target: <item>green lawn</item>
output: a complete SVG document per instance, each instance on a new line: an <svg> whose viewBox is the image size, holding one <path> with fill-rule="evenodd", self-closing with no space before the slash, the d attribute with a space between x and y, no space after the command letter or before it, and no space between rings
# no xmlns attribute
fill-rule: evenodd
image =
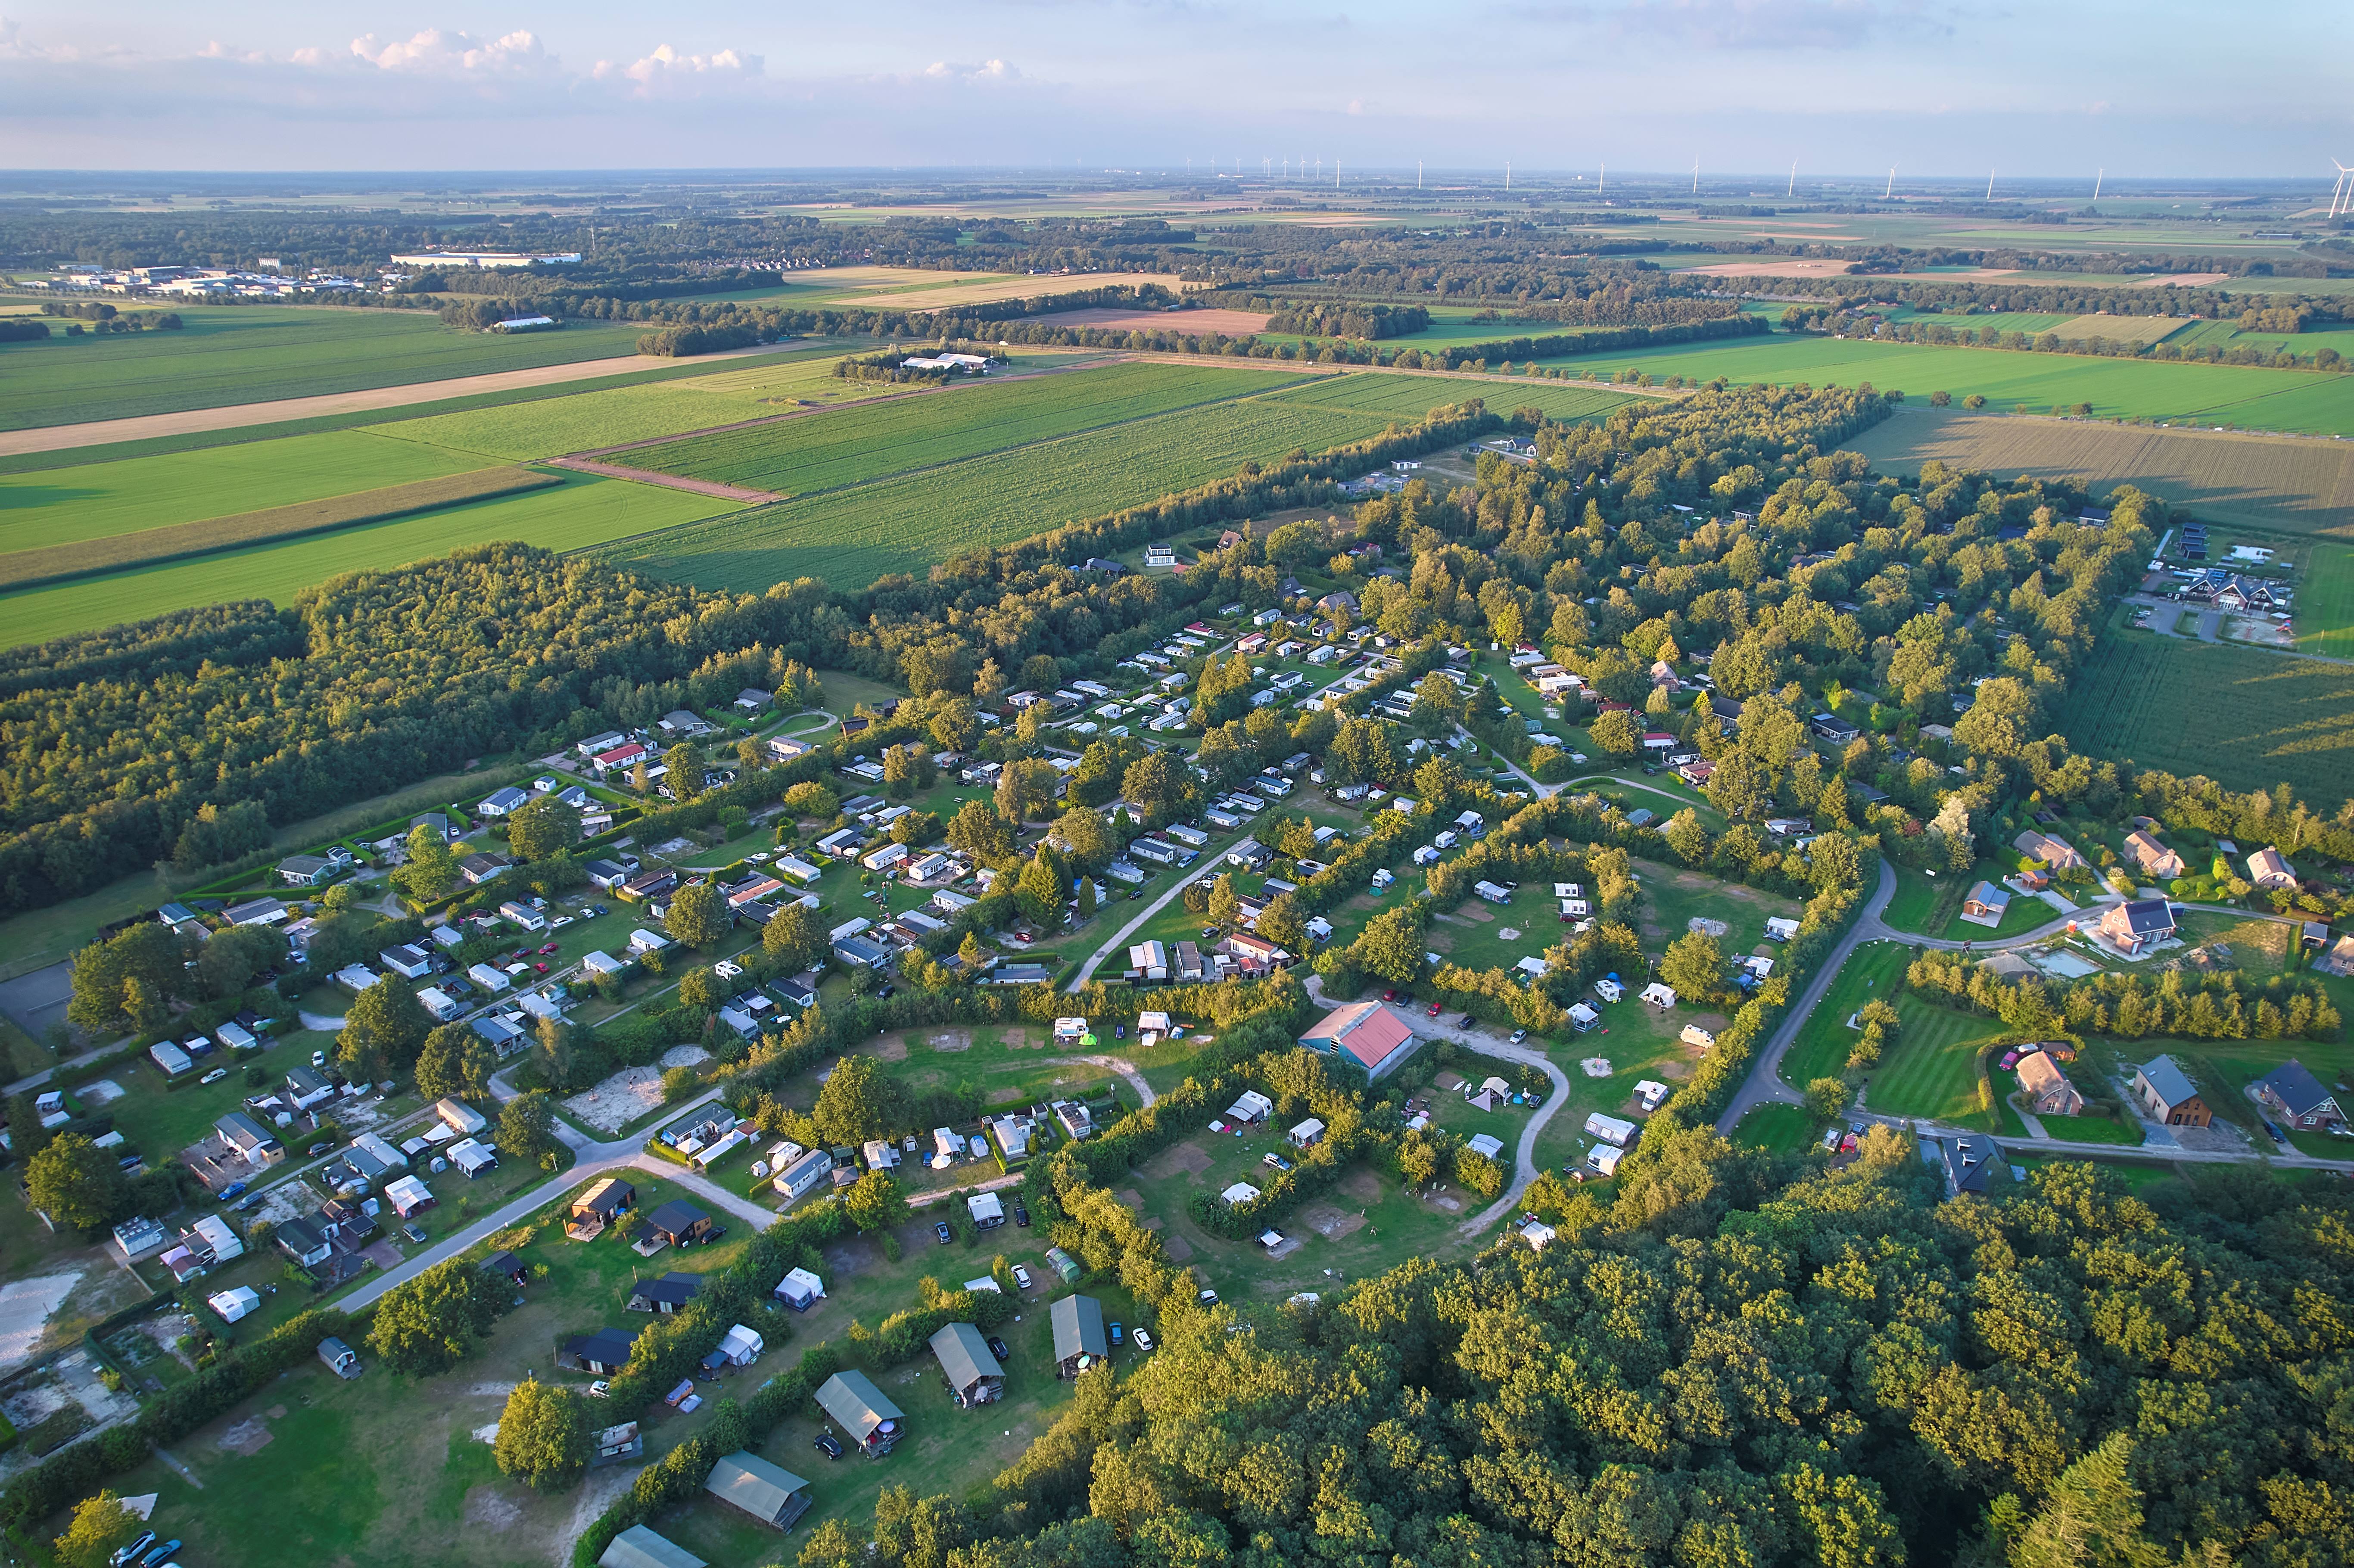
<svg viewBox="0 0 2354 1568"><path fill-rule="evenodd" d="M1975 1065L1978 1045L2003 1033L2000 1022L1935 1007L1906 992L1897 1002L1902 1020L1896 1041L1870 1075L1866 1104L1875 1111L1997 1128L1978 1107Z"/></svg>
<svg viewBox="0 0 2354 1568"><path fill-rule="evenodd" d="M455 474L485 466L478 457L408 442L389 442L365 432L348 431L0 477L0 552L69 544Z"/></svg>
<svg viewBox="0 0 2354 1568"><path fill-rule="evenodd" d="M2139 1121L2123 1122L2105 1116L2087 1115L2071 1117L2045 1116L2038 1118L2049 1136L2058 1139L2091 1143L2105 1143L2131 1147L2142 1144L2143 1135Z"/></svg>
<svg viewBox="0 0 2354 1568"><path fill-rule="evenodd" d="M1968 891L1982 880L2001 887L2001 875L2009 868L1996 860L1983 857L1966 874L1939 868L1934 874L1902 866L1894 867L1899 886L1882 919L1893 928L1925 936L1983 942L2021 935L2059 918L2058 912L2035 896L2011 892L2009 906L1997 927L1989 927L1961 918L1961 908Z"/></svg>
<svg viewBox="0 0 2354 1568"><path fill-rule="evenodd" d="M1819 1140L1821 1121L1801 1107L1777 1103L1760 1105L1745 1115L1732 1133L1733 1140L1742 1145L1791 1152L1802 1152L1815 1146Z"/></svg>
<svg viewBox="0 0 2354 1568"><path fill-rule="evenodd" d="M1766 943L1765 922L1768 917L1797 918L1803 910L1797 903L1701 872L1684 870L1660 863L1638 860L1632 863L1649 908L1641 931L1648 946L1656 942L1660 948L1686 934L1693 918L1714 920L1728 926L1728 934L1716 939L1728 959L1744 956L1761 948L1769 956L1778 955L1780 949Z"/></svg>
<svg viewBox="0 0 2354 1568"><path fill-rule="evenodd" d="M1247 400L1181 412L767 507L618 547L607 554L614 564L705 587L755 590L801 577L816 577L842 588L860 587L890 571L917 571L964 550L1023 539L1070 522L1136 506L1234 471L1245 461L1272 461L1299 448L1316 452L1376 433L1386 421L1373 416Z"/></svg>
<svg viewBox="0 0 2354 1568"><path fill-rule="evenodd" d="M1721 376L1734 383L1872 385L1924 397L1933 390L1984 395L1996 409L2038 412L2089 401L2096 417L2179 419L2264 429L2354 434L2354 376L1850 340L1777 333L1768 337L1570 356L1543 363L1569 372L1637 370L1662 379L1674 374L1702 380Z"/></svg>
<svg viewBox="0 0 2354 1568"><path fill-rule="evenodd" d="M0 430L71 424L395 386L633 355L641 326L575 320L557 332L511 336L446 329L430 312L284 306L177 307L186 329L73 338L62 336L0 347Z"/></svg>
<svg viewBox="0 0 2354 1568"><path fill-rule="evenodd" d="M2310 549L2306 574L2296 597L2297 645L2302 652L2342 657L2354 656L2354 548L2317 539Z"/></svg>
<svg viewBox="0 0 2354 1568"><path fill-rule="evenodd" d="M1889 995L1892 985L1909 964L1912 951L1903 945L1891 942L1866 942L1857 948L1808 1019L1779 1065L1783 1080L1801 1090L1816 1077L1840 1075L1858 1035L1847 1022L1867 1001Z"/></svg>
<svg viewBox="0 0 2354 1568"><path fill-rule="evenodd" d="M568 473L560 486L277 544L263 545L0 597L0 610L14 641L36 641L210 602L252 596L290 604L302 590L345 572L391 567L491 540L514 540L558 550L571 550L698 521L736 508L733 502L590 475Z"/></svg>
<svg viewBox="0 0 2354 1568"><path fill-rule="evenodd" d="M1566 421L1602 418L1625 404L1640 400L1630 395L1595 388L1566 387L1553 381L1531 380L1526 387L1449 380L1409 375L1360 373L1328 378L1279 395L1279 401L1392 415L1405 420L1418 419L1432 408L1477 397L1500 413L1534 407L1553 419ZM1489 328L1490 334L1513 335L1508 329Z"/></svg>

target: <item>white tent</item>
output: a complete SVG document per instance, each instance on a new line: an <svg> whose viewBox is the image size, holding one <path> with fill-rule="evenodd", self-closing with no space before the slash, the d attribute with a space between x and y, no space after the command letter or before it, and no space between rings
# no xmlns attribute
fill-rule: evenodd
<svg viewBox="0 0 2354 1568"><path fill-rule="evenodd" d="M1671 1008L1676 1004L1676 993L1673 989L1662 983L1655 981L1646 986L1640 996L1643 1001L1664 1010Z"/></svg>
<svg viewBox="0 0 2354 1568"><path fill-rule="evenodd" d="M1640 1127L1633 1122L1611 1117L1597 1111L1589 1115L1584 1128L1585 1134L1605 1143L1622 1148L1633 1141L1640 1132Z"/></svg>
<svg viewBox="0 0 2354 1568"><path fill-rule="evenodd" d="M228 1323L234 1323L259 1308L261 1298L250 1287L239 1287L220 1292L207 1298L207 1304Z"/></svg>
<svg viewBox="0 0 2354 1568"><path fill-rule="evenodd" d="M729 1328L717 1348L736 1366L748 1366L765 1351L765 1341L759 1333L740 1323Z"/></svg>
<svg viewBox="0 0 2354 1568"><path fill-rule="evenodd" d="M1224 1201L1230 1206L1244 1204L1256 1200L1260 1194L1259 1190L1246 1182L1238 1181L1225 1189L1221 1195Z"/></svg>
<svg viewBox="0 0 2354 1568"><path fill-rule="evenodd" d="M804 1311L825 1294L821 1277L804 1268L797 1266L785 1273L773 1292L776 1298L797 1311Z"/></svg>

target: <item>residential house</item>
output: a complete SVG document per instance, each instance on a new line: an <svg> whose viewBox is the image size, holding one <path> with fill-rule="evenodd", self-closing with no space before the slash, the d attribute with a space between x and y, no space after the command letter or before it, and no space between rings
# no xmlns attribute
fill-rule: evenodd
<svg viewBox="0 0 2354 1568"><path fill-rule="evenodd" d="M625 1369L637 1338L634 1331L606 1327L590 1333L572 1336L560 1342L556 1357L557 1366L607 1377Z"/></svg>
<svg viewBox="0 0 2354 1568"><path fill-rule="evenodd" d="M716 1221L703 1210L682 1200L673 1200L653 1212L644 1222L644 1236L667 1244L685 1246L705 1238L716 1228Z"/></svg>
<svg viewBox="0 0 2354 1568"><path fill-rule="evenodd" d="M957 1321L942 1326L928 1341L945 1375L951 1396L960 1408L970 1408L1001 1399L1004 1385L1004 1372L976 1325Z"/></svg>
<svg viewBox="0 0 2354 1568"><path fill-rule="evenodd" d="M308 1267L325 1262L333 1254L333 1245L325 1232L310 1219L298 1216L281 1222L274 1234L275 1244L300 1266Z"/></svg>
<svg viewBox="0 0 2354 1568"><path fill-rule="evenodd" d="M2186 873L2185 863L2178 853L2160 842L2146 831L2136 830L2124 840L2124 858L2146 877L2163 882L2181 878Z"/></svg>
<svg viewBox="0 0 2354 1568"><path fill-rule="evenodd" d="M281 880L291 885L308 888L323 886L350 863L352 858L348 852L342 852L340 860L305 854L291 856L278 864L277 871Z"/></svg>
<svg viewBox="0 0 2354 1568"><path fill-rule="evenodd" d="M726 1504L779 1531L789 1531L811 1504L808 1481L756 1455L740 1450L717 1460L706 1480L704 1490Z"/></svg>
<svg viewBox="0 0 2354 1568"><path fill-rule="evenodd" d="M2141 1112L2150 1119L2171 1127L2206 1127L2211 1125L2212 1114L2194 1085L2170 1056L2161 1055L2137 1069L2131 1087Z"/></svg>
<svg viewBox="0 0 2354 1568"><path fill-rule="evenodd" d="M568 1213L567 1234L578 1239L589 1239L635 1207L634 1185L625 1181L610 1177L599 1181L573 1202Z"/></svg>
<svg viewBox="0 0 2354 1568"><path fill-rule="evenodd" d="M1293 1148L1304 1150L1313 1146L1321 1139L1325 1130L1325 1125L1320 1118L1310 1118L1294 1126L1286 1135L1287 1140Z"/></svg>
<svg viewBox="0 0 2354 1568"><path fill-rule="evenodd" d="M476 809L477 814L485 817L508 816L533 799L527 791L513 787L507 787L497 790L479 803Z"/></svg>
<svg viewBox="0 0 2354 1568"><path fill-rule="evenodd" d="M1108 1347L1101 1303L1094 1298L1076 1295L1055 1300L1049 1311L1058 1377L1071 1379L1108 1357Z"/></svg>
<svg viewBox="0 0 2354 1568"><path fill-rule="evenodd" d="M2246 863L2249 882L2258 889L2296 888L2298 883L2294 870L2275 846L2267 846L2249 856Z"/></svg>
<svg viewBox="0 0 2354 1568"><path fill-rule="evenodd" d="M2034 1051L2021 1056L2015 1066L2026 1104L2025 1108L2033 1115L2080 1116L2085 1100L2046 1051Z"/></svg>
<svg viewBox="0 0 2354 1568"><path fill-rule="evenodd" d="M320 1071L306 1065L297 1065L288 1072L285 1082L287 1097L294 1109L306 1111L334 1096L334 1084Z"/></svg>
<svg viewBox="0 0 2354 1568"><path fill-rule="evenodd" d="M686 710L673 710L657 721L655 727L664 737L673 739L688 738L709 733L712 726L699 716Z"/></svg>
<svg viewBox="0 0 2354 1568"><path fill-rule="evenodd" d="M830 1376L816 1393L817 1403L864 1456L875 1457L887 1454L903 1432L906 1416L861 1371L850 1370Z"/></svg>
<svg viewBox="0 0 2354 1568"><path fill-rule="evenodd" d="M1997 1174L2007 1174L2009 1168L1993 1139L1974 1134L1939 1140L1947 1196L1988 1192Z"/></svg>
<svg viewBox="0 0 2354 1568"><path fill-rule="evenodd" d="M1410 1024L1398 1013L1380 1001L1350 1003L1330 1012L1299 1038L1302 1046L1355 1063L1373 1081L1385 1075L1411 1056L1418 1043Z"/></svg>
<svg viewBox="0 0 2354 1568"><path fill-rule="evenodd" d="M2106 907L2095 927L2096 932L2127 955L2137 955L2175 935L2176 924L2172 907L2164 898L2133 901Z"/></svg>
<svg viewBox="0 0 2354 1568"><path fill-rule="evenodd" d="M629 1310L669 1315L684 1308L700 1293L704 1276L671 1271L656 1277L634 1280L626 1304Z"/></svg>
<svg viewBox="0 0 2354 1568"><path fill-rule="evenodd" d="M226 1146L250 1165L264 1166L276 1163L285 1158L286 1150L276 1137L242 1110L221 1117L214 1125L215 1130Z"/></svg>
<svg viewBox="0 0 2354 1568"><path fill-rule="evenodd" d="M431 959L428 953L416 946L402 944L381 951L378 956L380 961L387 970L408 980L422 979L431 972Z"/></svg>
<svg viewBox="0 0 2354 1568"><path fill-rule="evenodd" d="M461 878L471 885L480 885L498 876L507 867L508 862L501 856L485 853L476 853L466 856L459 863Z"/></svg>
<svg viewBox="0 0 2354 1568"><path fill-rule="evenodd" d="M2009 891L1988 881L1982 880L1975 884L1965 897L1961 914L1963 918L1990 927L1998 927L2007 912L2012 895Z"/></svg>
<svg viewBox="0 0 2354 1568"><path fill-rule="evenodd" d="M2323 1130L2345 1124L2338 1104L2314 1075L2294 1057L2250 1086L2254 1097L2286 1124L2300 1130Z"/></svg>
<svg viewBox="0 0 2354 1568"><path fill-rule="evenodd" d="M2041 863L2054 873L2088 869L2088 863L2083 855L2062 839L2030 829L2019 834L2013 842L2013 846L2029 858Z"/></svg>

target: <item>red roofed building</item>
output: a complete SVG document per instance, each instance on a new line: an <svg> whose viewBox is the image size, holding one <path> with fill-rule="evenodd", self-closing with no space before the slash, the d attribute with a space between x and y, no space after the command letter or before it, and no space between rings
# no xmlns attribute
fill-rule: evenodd
<svg viewBox="0 0 2354 1568"><path fill-rule="evenodd" d="M652 761L655 756L647 747L635 743L629 743L597 755L591 759L600 775L609 775L617 770L627 770L642 759Z"/></svg>
<svg viewBox="0 0 2354 1568"><path fill-rule="evenodd" d="M1302 1045L1358 1065L1373 1080L1382 1077L1409 1057L1419 1043L1407 1021L1379 1001L1348 1004L1333 1011L1300 1037Z"/></svg>

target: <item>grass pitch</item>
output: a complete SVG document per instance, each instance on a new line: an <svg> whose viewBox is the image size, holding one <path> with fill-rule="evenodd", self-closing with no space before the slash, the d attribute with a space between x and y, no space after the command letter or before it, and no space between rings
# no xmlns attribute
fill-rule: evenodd
<svg viewBox="0 0 2354 1568"><path fill-rule="evenodd" d="M1536 408L1552 418L1562 421L1597 418L1638 398L1627 394L1533 380L1523 386L1396 374L1359 374L1327 377L1278 395L1276 402L1386 414L1407 422L1418 419L1433 408L1479 397L1493 411L1507 414L1524 408Z"/></svg>
<svg viewBox="0 0 2354 1568"><path fill-rule="evenodd" d="M2354 548L2318 542L2311 548L2304 578L2297 591L2295 622L2299 651L2338 657L2354 657Z"/></svg>
<svg viewBox="0 0 2354 1568"><path fill-rule="evenodd" d="M430 313L329 307L181 307L184 330L50 339L0 346L0 429L27 429L285 399L633 355L641 325L576 321L555 332L512 336L446 329Z"/></svg>

